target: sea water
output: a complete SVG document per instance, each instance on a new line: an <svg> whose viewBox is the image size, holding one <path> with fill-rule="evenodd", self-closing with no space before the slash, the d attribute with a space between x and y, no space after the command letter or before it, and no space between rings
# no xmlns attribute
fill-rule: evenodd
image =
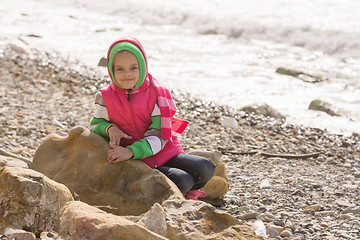
<svg viewBox="0 0 360 240"><path fill-rule="evenodd" d="M249 1L237 0L159 1L90 0L86 1L76 0L53 1L39 0L3 0L0 4L0 40L4 42L12 41L22 43L26 46L58 51L62 56L80 60L82 64L96 68L100 57L105 57L108 46L118 37L128 35L137 37L143 44L148 55L149 71L159 80L172 89L180 89L204 100L227 105L237 109L249 104L266 103L285 115L288 122L328 130L334 133L349 135L360 132L360 12L359 3L355 0L306 0L302 1L272 0L268 1L260 0ZM276 73L278 67L291 69L322 77L324 81L317 83L312 83L293 77ZM326 101L334 107L341 116L331 116L326 113L308 110L310 102L316 99ZM106 75L106 69L98 69Z"/></svg>

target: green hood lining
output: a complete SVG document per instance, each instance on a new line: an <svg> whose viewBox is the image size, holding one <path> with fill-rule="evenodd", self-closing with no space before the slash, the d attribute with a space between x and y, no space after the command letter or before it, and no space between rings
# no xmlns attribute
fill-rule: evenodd
<svg viewBox="0 0 360 240"><path fill-rule="evenodd" d="M124 88L118 84L115 79L113 71L113 59L117 52L125 50L128 51L135 55L138 61L139 66L139 70L140 72L138 81L135 85L134 87L138 87L141 86L145 79L146 75L146 64L144 56L142 52L135 44L125 41L117 43L111 48L109 55L108 68L111 75L112 80L115 84L121 88Z"/></svg>

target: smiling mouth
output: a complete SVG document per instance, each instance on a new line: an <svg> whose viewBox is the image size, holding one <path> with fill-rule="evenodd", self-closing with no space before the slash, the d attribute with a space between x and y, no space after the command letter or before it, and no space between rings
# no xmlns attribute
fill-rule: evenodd
<svg viewBox="0 0 360 240"><path fill-rule="evenodd" d="M134 79L124 79L121 81L132 81Z"/></svg>

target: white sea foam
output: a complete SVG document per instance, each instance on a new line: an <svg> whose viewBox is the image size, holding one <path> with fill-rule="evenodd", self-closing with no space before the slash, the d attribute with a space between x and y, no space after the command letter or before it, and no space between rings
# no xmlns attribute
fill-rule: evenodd
<svg viewBox="0 0 360 240"><path fill-rule="evenodd" d="M105 13L123 16L138 21L143 24L162 25L174 25L192 28L203 34L223 34L232 38L259 39L290 44L330 54L347 57L360 57L360 27L360 13L358 1L354 0L305 0L300 2L283 0L273 0L269 1L259 0L247 1L249 0L200 0L196 1L188 0L179 1L173 0L136 1L118 0L113 7L109 7L112 1L87 1L86 8L92 11L102 9Z"/></svg>

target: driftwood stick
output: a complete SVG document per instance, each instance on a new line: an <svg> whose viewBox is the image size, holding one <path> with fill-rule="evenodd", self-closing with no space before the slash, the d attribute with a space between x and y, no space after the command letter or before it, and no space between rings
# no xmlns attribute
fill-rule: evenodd
<svg viewBox="0 0 360 240"><path fill-rule="evenodd" d="M32 163L31 159L26 158L21 156L19 156L15 154L6 152L6 151L0 148L0 155L5 156L6 156L18 159L25 162L30 168L30 164Z"/></svg>
<svg viewBox="0 0 360 240"><path fill-rule="evenodd" d="M250 151L242 152L226 151L221 152L224 154L231 153L231 154L244 155L250 155L252 154L257 155L261 155L265 157L277 157L290 159L291 158L298 158L296 159L302 158L306 158L315 157L323 153L324 152L315 152L307 154L286 154L274 153L270 153L259 151Z"/></svg>

